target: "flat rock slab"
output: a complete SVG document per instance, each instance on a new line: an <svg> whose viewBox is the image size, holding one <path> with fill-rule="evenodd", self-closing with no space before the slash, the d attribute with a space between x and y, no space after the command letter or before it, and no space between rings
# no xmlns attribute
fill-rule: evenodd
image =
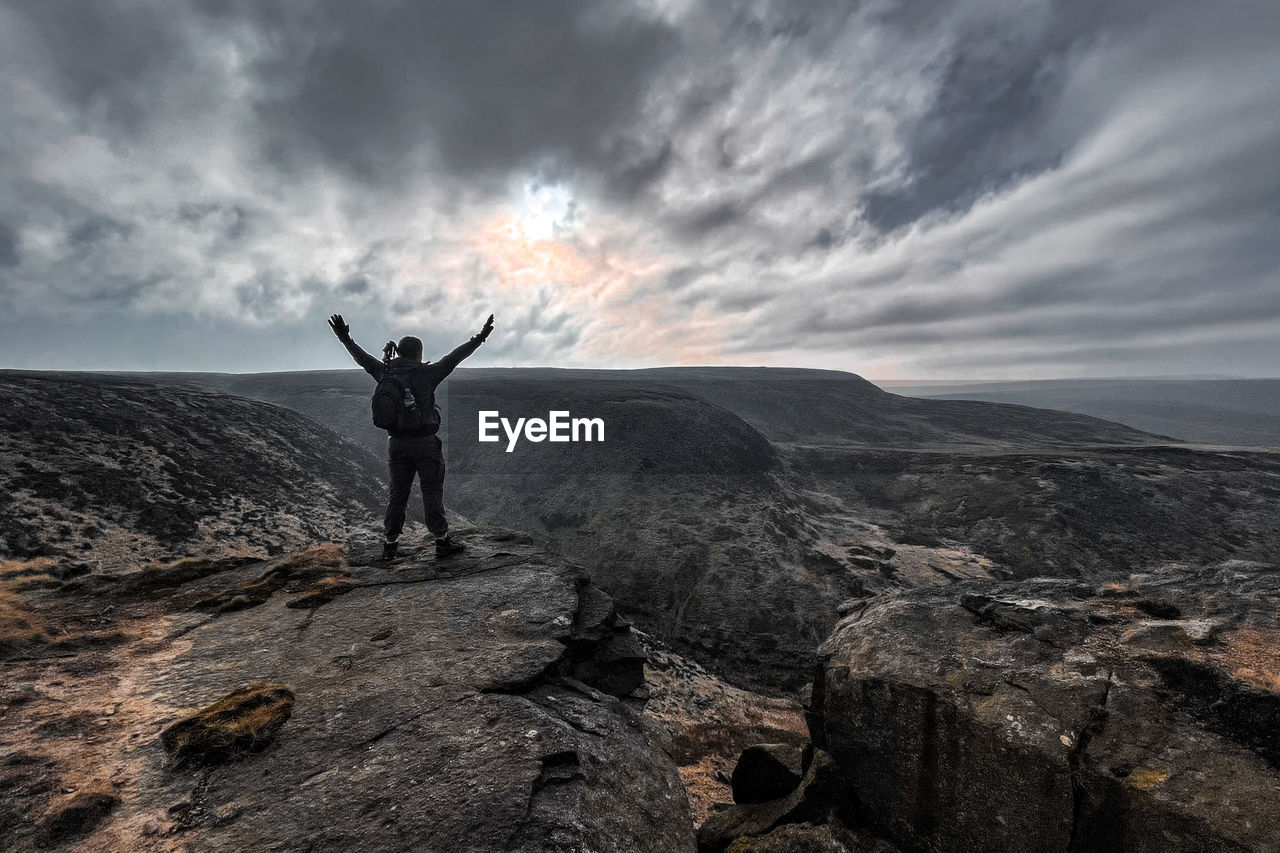
<svg viewBox="0 0 1280 853"><path fill-rule="evenodd" d="M119 707L132 718L120 730L118 748L99 747L92 774L113 779L120 802L86 849L99 849L244 851L472 851L517 850L676 851L696 849L687 797L659 732L644 721L638 702L609 696L576 679L576 660L590 658L592 637L611 637L613 613L573 569L528 545L497 542L473 533L471 553L439 564L415 550L399 566L346 565L355 588L312 610L289 609L290 593L282 590L258 606L194 622L189 614L169 617L153 633L168 639L122 649L101 707ZM168 759L157 737L164 726L252 681L287 685L296 699L291 714L265 751L212 767Z"/></svg>

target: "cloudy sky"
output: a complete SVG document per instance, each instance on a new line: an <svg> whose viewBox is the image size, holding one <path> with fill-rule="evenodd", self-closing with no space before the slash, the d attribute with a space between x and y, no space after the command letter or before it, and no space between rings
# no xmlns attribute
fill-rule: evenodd
<svg viewBox="0 0 1280 853"><path fill-rule="evenodd" d="M1280 5L1273 0L899 0L739 2L729 0L264 2L245 0L0 0L0 367L257 371L349 365L322 318L341 311L367 349L411 331L425 337L430 355L449 350L496 312L499 328L474 365L780 364L848 369L875 378L976 378L1197 374L1280 376Z"/></svg>

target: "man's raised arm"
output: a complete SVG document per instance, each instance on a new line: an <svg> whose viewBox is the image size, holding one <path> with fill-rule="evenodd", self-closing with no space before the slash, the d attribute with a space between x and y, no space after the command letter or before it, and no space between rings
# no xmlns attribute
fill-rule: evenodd
<svg viewBox="0 0 1280 853"><path fill-rule="evenodd" d="M344 321L342 315L336 314L330 317L329 324L335 334L345 347L357 364L376 379L380 379L382 371L382 362L372 355L363 350L350 336L350 327Z"/></svg>
<svg viewBox="0 0 1280 853"><path fill-rule="evenodd" d="M454 369L466 358L473 354L486 339L493 330L494 315L490 314L480 333L476 334L467 342L461 345L440 359L437 364L444 368L445 376Z"/></svg>

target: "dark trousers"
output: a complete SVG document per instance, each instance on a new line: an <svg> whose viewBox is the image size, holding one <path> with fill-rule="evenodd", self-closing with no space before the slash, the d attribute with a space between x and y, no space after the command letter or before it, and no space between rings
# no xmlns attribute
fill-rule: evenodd
<svg viewBox="0 0 1280 853"><path fill-rule="evenodd" d="M425 522L431 533L439 538L448 532L448 524L444 516L443 491L445 465L440 438L434 435L411 437L390 437L388 445L388 458L391 486L384 526L388 540L398 537L404 526L406 508L415 477L419 478L425 509Z"/></svg>

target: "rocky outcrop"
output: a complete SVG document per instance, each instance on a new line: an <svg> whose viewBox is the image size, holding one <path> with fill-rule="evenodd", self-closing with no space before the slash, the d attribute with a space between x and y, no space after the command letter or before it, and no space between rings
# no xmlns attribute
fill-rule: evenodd
<svg viewBox="0 0 1280 853"><path fill-rule="evenodd" d="M943 851L1280 851L1280 631L1275 612L1280 576L1277 566L1232 562L1199 570L1176 567L1097 587L1063 580L915 590L881 598L846 618L825 645L809 724L816 743L831 754L843 773L842 806L905 850Z"/></svg>
<svg viewBox="0 0 1280 853"><path fill-rule="evenodd" d="M618 601L641 628L750 690L792 689L809 678L817 638L827 634L836 621L835 604L852 594L835 576L828 583L836 592L796 584L785 572L762 573L761 567L800 563L808 549L798 536L805 519L791 492L779 482L779 453L764 436L731 412L672 387L655 382L581 379L480 380L451 378L448 393L449 464L456 509L468 517L526 530L546 539L589 571L594 581ZM505 443L476 443L477 411L497 409L507 418L546 417L549 409L602 418L607 427L604 442L521 444L508 454Z"/></svg>
<svg viewBox="0 0 1280 853"><path fill-rule="evenodd" d="M341 561L322 548L308 557L329 564L319 580L300 558L177 569L183 581L165 585L80 578L64 592L42 591L28 597L38 613L58 608L67 623L107 617L115 639L69 657L38 645L10 664L0 705L1 780L11 807L0 818L0 848L19 851L65 836L85 850L480 851L693 851L695 843L687 798L661 731L642 716L643 655L610 600L561 561L511 534L474 532L466 555L437 562L426 548L391 566L376 564L377 542L355 542ZM105 784L116 801L94 800L97 821L60 819L58 791L97 790ZM269 590L232 609L196 607L224 590L260 589L264 578L275 579ZM342 594L311 599L306 607L287 606L326 578L341 578ZM252 737L228 750L209 749L249 729ZM203 760L181 760L184 745ZM39 829L54 824L63 835Z"/></svg>

